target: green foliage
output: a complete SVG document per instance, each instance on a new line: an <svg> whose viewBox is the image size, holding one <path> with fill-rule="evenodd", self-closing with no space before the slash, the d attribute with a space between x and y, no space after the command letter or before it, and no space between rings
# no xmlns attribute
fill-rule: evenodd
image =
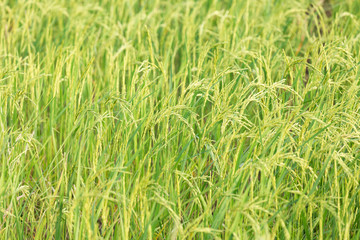
<svg viewBox="0 0 360 240"><path fill-rule="evenodd" d="M331 11L319 1L251 0L230 1L216 0L183 1L171 0L29 0L2 0L0 7L0 238L5 239L302 239L360 239L360 233L360 55L360 2L351 0L332 0Z"/></svg>

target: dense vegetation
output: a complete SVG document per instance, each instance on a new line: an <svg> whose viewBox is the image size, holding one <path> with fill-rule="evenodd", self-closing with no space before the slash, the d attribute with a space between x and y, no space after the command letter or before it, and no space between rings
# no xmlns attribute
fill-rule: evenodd
<svg viewBox="0 0 360 240"><path fill-rule="evenodd" d="M175 0L1 0L0 8L0 238L8 239L275 239L360 239L360 55L360 1L350 0L315 1L305 0L192 0L179 1Z"/></svg>

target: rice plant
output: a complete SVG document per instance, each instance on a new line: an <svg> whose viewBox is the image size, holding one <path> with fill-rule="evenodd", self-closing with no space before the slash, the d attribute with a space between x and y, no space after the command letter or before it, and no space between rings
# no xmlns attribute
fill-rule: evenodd
<svg viewBox="0 0 360 240"><path fill-rule="evenodd" d="M137 0L0 0L0 239L360 239L360 0Z"/></svg>

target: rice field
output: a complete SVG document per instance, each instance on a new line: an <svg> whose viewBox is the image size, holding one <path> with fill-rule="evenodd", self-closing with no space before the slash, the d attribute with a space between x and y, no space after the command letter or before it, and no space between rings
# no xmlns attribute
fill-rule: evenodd
<svg viewBox="0 0 360 240"><path fill-rule="evenodd" d="M0 239L265 239L360 239L360 0L78 0L0 0Z"/></svg>

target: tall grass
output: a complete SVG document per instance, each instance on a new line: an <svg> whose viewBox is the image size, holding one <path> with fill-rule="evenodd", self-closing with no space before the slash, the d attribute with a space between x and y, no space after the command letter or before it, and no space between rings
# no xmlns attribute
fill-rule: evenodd
<svg viewBox="0 0 360 240"><path fill-rule="evenodd" d="M332 0L330 16L321 1L249 0L230 1L216 0L183 1L171 0L85 0L1 0L0 6L0 235L2 239L292 239L360 239L360 68L360 2L352 0Z"/></svg>

